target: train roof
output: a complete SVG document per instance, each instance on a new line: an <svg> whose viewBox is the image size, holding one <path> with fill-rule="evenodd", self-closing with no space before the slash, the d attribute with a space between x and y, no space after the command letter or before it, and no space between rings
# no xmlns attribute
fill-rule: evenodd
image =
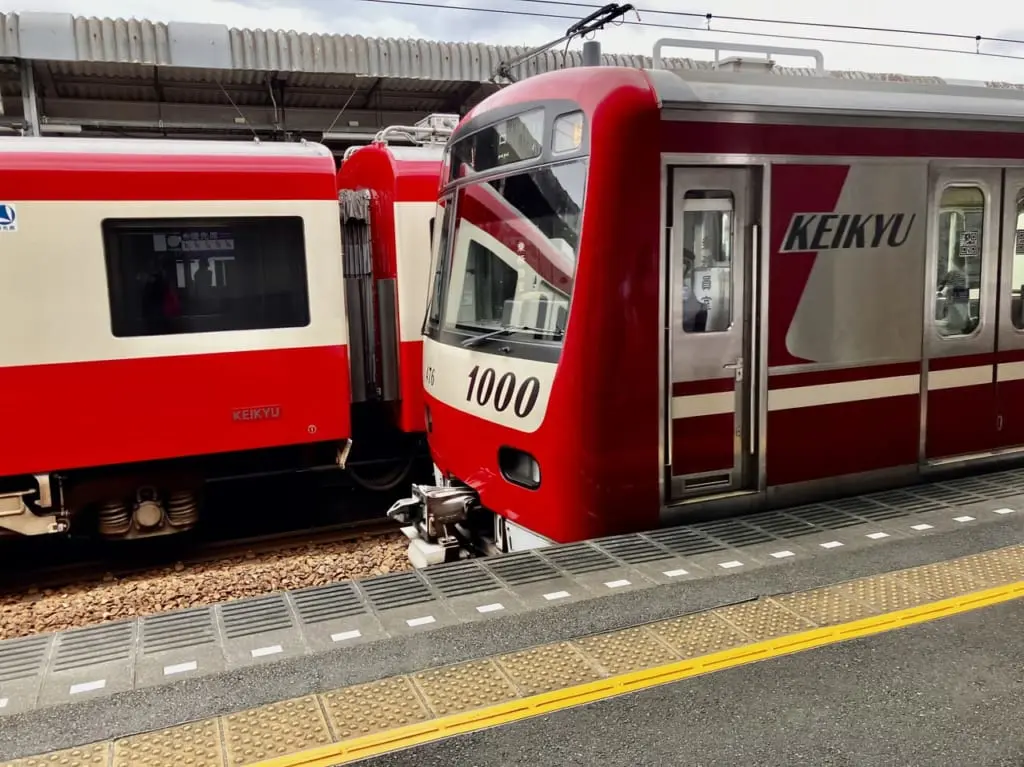
<svg viewBox="0 0 1024 767"><path fill-rule="evenodd" d="M213 140L76 138L12 136L0 138L0 154L17 154L48 153L82 155L113 155L178 156L308 158L320 157L333 159L332 151L322 144L314 142L282 142Z"/></svg>
<svg viewBox="0 0 1024 767"><path fill-rule="evenodd" d="M938 84L878 79L854 79L827 72L793 69L778 73L711 70L672 71L663 69L645 70L662 107L674 107L817 114L923 117L930 118L1008 120L1024 119L1024 89L980 85Z"/></svg>

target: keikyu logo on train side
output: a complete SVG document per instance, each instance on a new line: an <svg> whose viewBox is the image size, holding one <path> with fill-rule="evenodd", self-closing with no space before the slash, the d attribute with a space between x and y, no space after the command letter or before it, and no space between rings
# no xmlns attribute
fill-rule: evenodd
<svg viewBox="0 0 1024 767"><path fill-rule="evenodd" d="M873 213L861 214L839 213L794 213L784 237L780 252L807 252L844 249L872 249L883 247L898 248L906 243L916 221L916 213Z"/></svg>
<svg viewBox="0 0 1024 767"><path fill-rule="evenodd" d="M14 206L9 204L0 203L0 232L12 232L17 231L17 214Z"/></svg>

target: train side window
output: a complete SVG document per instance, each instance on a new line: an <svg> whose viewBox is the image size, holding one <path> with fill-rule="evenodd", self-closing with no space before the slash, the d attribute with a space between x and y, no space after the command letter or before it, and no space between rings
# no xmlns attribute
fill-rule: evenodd
<svg viewBox="0 0 1024 767"><path fill-rule="evenodd" d="M1016 199L1016 220L1014 242L1011 290L1011 316L1014 327L1020 330L1024 330L1024 189L1018 191Z"/></svg>
<svg viewBox="0 0 1024 767"><path fill-rule="evenodd" d="M218 219L107 219L102 223L113 333L116 338L307 326L310 318L303 221L299 216Z"/></svg>
<svg viewBox="0 0 1024 767"><path fill-rule="evenodd" d="M730 329L733 319L733 256L734 200L731 192L715 190L692 190L685 193L682 219L683 233L683 268L682 301L683 329L686 333L724 332Z"/></svg>
<svg viewBox="0 0 1024 767"><path fill-rule="evenodd" d="M978 186L952 185L942 190L937 221L938 222L934 319L938 333L944 337L970 336L980 324L981 300L982 258L984 240L985 194Z"/></svg>

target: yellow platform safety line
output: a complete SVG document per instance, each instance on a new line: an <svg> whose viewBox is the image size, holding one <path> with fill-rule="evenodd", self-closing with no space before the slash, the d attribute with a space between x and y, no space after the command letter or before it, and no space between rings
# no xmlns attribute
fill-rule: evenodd
<svg viewBox="0 0 1024 767"><path fill-rule="evenodd" d="M1024 580L1013 583L829 627L817 628L686 660L628 673L440 718L256 763L250 767L330 767L454 736L523 720L725 669L783 656L844 641L878 634L1002 603L1024 596Z"/></svg>

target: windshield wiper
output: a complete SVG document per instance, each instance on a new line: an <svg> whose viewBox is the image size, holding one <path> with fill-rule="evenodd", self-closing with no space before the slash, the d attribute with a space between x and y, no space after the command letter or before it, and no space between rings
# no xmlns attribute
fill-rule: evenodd
<svg viewBox="0 0 1024 767"><path fill-rule="evenodd" d="M552 336L557 335L562 335L561 331L552 330L528 326L502 325L500 327L466 339L460 344L464 347L469 348L501 335L507 335L513 332L522 331Z"/></svg>

